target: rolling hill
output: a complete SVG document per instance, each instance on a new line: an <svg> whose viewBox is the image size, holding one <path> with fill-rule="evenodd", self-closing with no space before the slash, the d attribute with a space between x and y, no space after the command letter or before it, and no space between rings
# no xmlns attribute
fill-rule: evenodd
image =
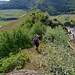
<svg viewBox="0 0 75 75"><path fill-rule="evenodd" d="M68 45L67 42L69 40L69 36L66 33L61 26L57 26L56 28L52 28L48 26L45 27L47 28L46 33L44 29L46 22L50 22L48 16L46 16L46 13L42 13L42 12L38 10L36 11L31 13L31 12L26 15L21 16L19 19L11 23L7 26L2 27L1 29L8 30L10 30L16 26L20 25L21 24L20 28L17 30L16 28L15 31L9 32L11 31L7 32L2 32L1 36L0 37L1 41L0 42L1 48L0 46L0 51L1 51L0 55L2 55L1 57L6 54L6 56L9 56L7 57L3 57L5 58L0 61L0 71L1 73L6 72L8 72L13 71L10 73L4 75L14 75L18 74L21 75L25 74L23 75L28 75L29 71L32 72L37 72L33 75L46 75L44 74L35 74L39 72L41 72L53 75L56 74L62 75L62 72L65 75L69 74L70 75L74 75L75 73L74 69L75 65L75 57L71 55L72 51ZM35 49L33 45L32 47L32 39L30 36L39 33L34 30L40 31L38 32L40 33L44 32L43 38L42 38L41 42L40 43L39 50L38 52ZM58 25L57 21L56 23L50 25L52 25L57 24ZM30 46L29 48L25 46ZM45 42L42 41L43 40L45 40ZM15 51L16 53L16 54L14 53ZM24 19L24 23L23 21ZM29 36L30 38L28 38ZM29 39L31 38L31 40ZM38 53L39 51L40 53ZM30 74L32 74L31 72ZM34 33L35 32L37 33ZM11 53L8 53L9 52ZM19 70L20 69L22 70ZM18 70L20 71L17 71Z"/></svg>
<svg viewBox="0 0 75 75"><path fill-rule="evenodd" d="M58 14L62 12L63 13L75 13L75 3L74 5L75 1L75 0L36 0L38 1L34 0L17 0L19 1L15 0L11 0L5 4L0 5L0 9L21 9L28 10L37 9L41 9L43 11L47 11L51 14Z"/></svg>
<svg viewBox="0 0 75 75"><path fill-rule="evenodd" d="M0 1L0 4L4 4L8 2L6 1Z"/></svg>
<svg viewBox="0 0 75 75"><path fill-rule="evenodd" d="M20 25L25 19L26 17L27 19L28 15L23 15L23 16L19 18L19 19L14 21L7 25L0 28L0 30L7 30L7 31L11 30L16 26Z"/></svg>

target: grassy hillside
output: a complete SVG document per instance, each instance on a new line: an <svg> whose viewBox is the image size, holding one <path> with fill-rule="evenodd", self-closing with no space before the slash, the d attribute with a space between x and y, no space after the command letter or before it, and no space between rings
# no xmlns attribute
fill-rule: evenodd
<svg viewBox="0 0 75 75"><path fill-rule="evenodd" d="M64 14L60 15L54 16L49 17L52 19L56 18L57 19L61 22L65 20L67 18L69 18L69 20L75 20L75 15L73 14Z"/></svg>
<svg viewBox="0 0 75 75"><path fill-rule="evenodd" d="M2 27L1 29L5 29L1 32L0 33L0 65L0 72L3 73L9 72L13 71L13 74L15 74L14 71L21 70L19 69L26 70L28 69L32 71L33 70L37 71L42 72L45 74L50 75L56 75L54 74L61 75L75 75L75 70L74 72L75 66L75 58L72 50L69 46L67 42L68 41L70 40L69 36L65 30L64 26L59 20L55 19L52 19L51 21L49 14L47 12L43 13L43 12L39 10L35 10L35 11L30 12L27 14L21 17L17 20L13 22L7 26ZM36 34L37 36L37 33L40 37L40 44L38 52L37 50L36 52L35 47L33 43L33 39ZM23 71L22 71L22 72L26 73ZM8 31L3 31L6 30ZM13 29L14 27L14 31ZM10 72L9 74L11 74Z"/></svg>
<svg viewBox="0 0 75 75"><path fill-rule="evenodd" d="M21 17L22 15L26 14L26 11L24 10L15 9L11 9L9 10L0 10L0 25L2 26L3 25L7 25L11 22Z"/></svg>
<svg viewBox="0 0 75 75"><path fill-rule="evenodd" d="M62 1L58 0L36 0L38 1L34 0L20 0L22 1L18 0L19 1L13 0L11 0L5 4L1 5L0 4L0 9L25 9L26 11L29 10L35 9L39 9L43 11L48 11L49 14L54 15L64 13L75 13L75 4L74 6L75 0L60 0Z"/></svg>
<svg viewBox="0 0 75 75"><path fill-rule="evenodd" d="M0 25L2 26L7 25L11 22L7 21L0 21Z"/></svg>

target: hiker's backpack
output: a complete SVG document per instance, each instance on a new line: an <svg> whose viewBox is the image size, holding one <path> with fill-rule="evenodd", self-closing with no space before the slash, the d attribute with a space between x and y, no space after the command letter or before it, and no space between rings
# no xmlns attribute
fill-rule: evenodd
<svg viewBox="0 0 75 75"><path fill-rule="evenodd" d="M38 43L38 38L34 38L33 40L34 44Z"/></svg>

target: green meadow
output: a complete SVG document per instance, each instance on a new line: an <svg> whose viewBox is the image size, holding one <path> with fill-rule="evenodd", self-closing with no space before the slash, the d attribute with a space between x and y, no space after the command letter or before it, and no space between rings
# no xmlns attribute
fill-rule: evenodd
<svg viewBox="0 0 75 75"><path fill-rule="evenodd" d="M12 21L6 21L6 19L16 18L20 18L20 16L23 16L21 15L26 14L26 11L24 10L14 9L10 9L12 10L0 10L0 18L1 22L0 20L0 25L7 25Z"/></svg>
<svg viewBox="0 0 75 75"><path fill-rule="evenodd" d="M8 25L10 22L11 21L0 21L0 25Z"/></svg>
<svg viewBox="0 0 75 75"><path fill-rule="evenodd" d="M22 15L26 13L26 11L24 10L14 9L10 9L12 10L0 10L0 17L5 18L18 18Z"/></svg>
<svg viewBox="0 0 75 75"><path fill-rule="evenodd" d="M59 20L61 22L65 20L67 18L70 20L75 20L75 14L61 14L63 15L51 16L50 19L54 19L55 18Z"/></svg>

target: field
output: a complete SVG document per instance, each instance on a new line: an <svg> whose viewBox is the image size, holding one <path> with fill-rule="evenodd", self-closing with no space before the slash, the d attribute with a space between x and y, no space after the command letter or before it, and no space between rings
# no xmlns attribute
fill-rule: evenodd
<svg viewBox="0 0 75 75"><path fill-rule="evenodd" d="M21 10L17 9L16 10L14 9L12 10L0 10L0 18L1 22L0 20L0 25L6 25L10 23L12 21L4 21L7 19L12 19L13 21L13 18L20 18L20 16L23 16L21 15L26 14L26 11L25 10Z"/></svg>
<svg viewBox="0 0 75 75"><path fill-rule="evenodd" d="M59 20L61 22L65 21L66 18L68 18L68 20L75 20L75 14L61 14L63 15L51 16L50 19L54 19L55 18Z"/></svg>
<svg viewBox="0 0 75 75"><path fill-rule="evenodd" d="M0 25L3 26L3 25L7 25L11 22L9 21L0 21Z"/></svg>
<svg viewBox="0 0 75 75"><path fill-rule="evenodd" d="M10 10L0 10L0 17L7 18L18 18L22 15L26 13L26 11L17 9L15 10L16 9L12 9Z"/></svg>

